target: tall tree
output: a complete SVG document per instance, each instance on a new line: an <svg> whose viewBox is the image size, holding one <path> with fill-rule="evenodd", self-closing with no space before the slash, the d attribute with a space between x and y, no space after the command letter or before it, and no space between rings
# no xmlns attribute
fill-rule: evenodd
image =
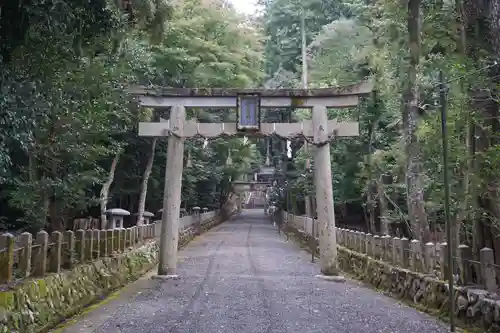
<svg viewBox="0 0 500 333"><path fill-rule="evenodd" d="M406 161L406 172L408 211L411 225L416 234L418 240L425 244L429 239L429 226L425 209L424 190L422 172L422 154L420 144L418 140L417 133L420 117L419 90L417 78L418 74L421 54L421 0L407 0L408 12L407 23L408 35L409 57L408 76L403 81L403 124L405 136Z"/></svg>

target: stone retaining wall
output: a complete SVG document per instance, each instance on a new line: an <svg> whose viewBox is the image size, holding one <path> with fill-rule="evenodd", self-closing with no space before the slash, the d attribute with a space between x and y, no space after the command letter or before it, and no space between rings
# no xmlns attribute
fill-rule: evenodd
<svg viewBox="0 0 500 333"><path fill-rule="evenodd" d="M393 266L385 262L371 258L367 255L350 250L338 245L338 260L340 269L358 279L371 285L392 297L403 300L413 305L417 308L444 318L449 317L449 295L447 282L405 269ZM494 297L484 290L464 287L456 287L455 302L456 316L463 325L480 331L495 332L500 332L500 299ZM304 231L288 226L287 231L293 234L301 244L309 249L317 249L317 240Z"/></svg>
<svg viewBox="0 0 500 333"><path fill-rule="evenodd" d="M0 333L32 333L45 332L67 318L78 313L85 307L101 300L115 290L138 278L156 266L157 262L158 248L156 241L152 240L139 247L128 252L111 257L107 257L88 264L79 265L70 270L36 279L29 279L7 291L0 292ZM195 237L195 228L190 228L183 231L179 238L179 247L184 246ZM205 231L225 221L219 215L209 222L203 224L203 230ZM226 217L232 215L225 213Z"/></svg>

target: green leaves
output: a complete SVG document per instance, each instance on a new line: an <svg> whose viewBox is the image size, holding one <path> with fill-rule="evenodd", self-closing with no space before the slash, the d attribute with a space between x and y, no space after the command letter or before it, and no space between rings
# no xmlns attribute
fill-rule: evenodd
<svg viewBox="0 0 500 333"><path fill-rule="evenodd" d="M329 23L347 13L342 1L334 0L311 0L307 1L291 0L274 0L266 3L262 20L264 31L268 37L265 48L266 62L266 73L270 79L281 68L287 71L300 71L301 38L300 23L300 18L304 12L307 43L308 45L316 34L321 30L324 25Z"/></svg>
<svg viewBox="0 0 500 333"><path fill-rule="evenodd" d="M243 87L251 85L260 78L260 73L261 58L258 50L260 46L255 34L251 34L250 27L240 26L236 15L229 10L225 11L203 6L199 0L191 0L184 2L177 7L163 39L159 45L155 47L155 60L156 76L152 81L158 84L175 86L208 87L214 86L221 87Z"/></svg>
<svg viewBox="0 0 500 333"><path fill-rule="evenodd" d="M18 218L26 224L44 227L45 221L78 215L95 206L101 185L108 176L111 161L118 152L122 152L110 196L110 205L128 202L124 208L134 210L133 198L138 192L149 145L149 141L137 137L137 122L141 120L156 120L160 114L154 110L141 110L126 92L128 86L138 84L158 84L167 86L218 87L228 86L237 87L256 86L261 74L260 36L251 25L242 26L236 13L210 5L205 1L191 0L180 2L173 6L165 0L132 0L132 7L124 7L122 1L79 1L70 3L63 0L33 1L28 4L12 2L9 6L2 6L2 26L8 27L6 14L11 10L13 24L2 31L0 48L4 57L0 65L0 161L0 181L9 187L3 187L1 194L10 200L8 208L21 208L24 216L9 216L8 220L13 224ZM228 189L228 179L245 172L255 157L255 147L243 145L240 139L222 140L203 148L201 142L186 144L186 152L191 154L192 166L184 171L183 199L190 204L215 205ZM152 210L162 202L166 145L159 143L157 163L153 169L148 206ZM209 121L220 121L225 115L217 110L203 110L198 116ZM233 165L224 165L230 146Z"/></svg>

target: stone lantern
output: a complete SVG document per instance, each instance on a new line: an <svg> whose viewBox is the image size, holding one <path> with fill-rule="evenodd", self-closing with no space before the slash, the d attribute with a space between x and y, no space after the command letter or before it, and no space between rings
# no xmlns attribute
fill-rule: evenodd
<svg viewBox="0 0 500 333"><path fill-rule="evenodd" d="M152 220L152 218L156 215L152 213L147 211L144 211L143 216L142 225L146 225L151 224ZM139 213L135 213L134 216L139 216ZM137 225L139 225L138 223Z"/></svg>
<svg viewBox="0 0 500 333"><path fill-rule="evenodd" d="M129 216L130 212L120 208L113 208L107 210L106 213L109 217L109 229L121 229L124 227L123 224L124 216Z"/></svg>
<svg viewBox="0 0 500 333"><path fill-rule="evenodd" d="M202 210L202 213L207 213L208 212L208 208L206 207L205 206Z"/></svg>
<svg viewBox="0 0 500 333"><path fill-rule="evenodd" d="M196 235L201 235L202 230L201 226L201 222L200 207L197 206L192 208L193 212L193 218L195 222L194 225L195 225Z"/></svg>
<svg viewBox="0 0 500 333"><path fill-rule="evenodd" d="M144 211L143 218L144 224L151 224L153 219L154 215L153 213L148 211Z"/></svg>

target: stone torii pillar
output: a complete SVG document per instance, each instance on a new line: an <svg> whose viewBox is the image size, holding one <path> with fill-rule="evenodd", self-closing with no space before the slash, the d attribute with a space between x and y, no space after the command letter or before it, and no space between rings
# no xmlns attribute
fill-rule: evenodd
<svg viewBox="0 0 500 333"><path fill-rule="evenodd" d="M185 108L181 106L173 106L171 110L170 121L170 130L168 142L167 158L165 174L164 195L162 221L160 235L159 261L158 276L167 278L176 277L177 251L178 247L179 223L182 182L184 147L184 143L185 139L183 134L185 119Z"/></svg>
<svg viewBox="0 0 500 333"><path fill-rule="evenodd" d="M168 157L165 175L164 210L161 232L158 277L167 278L176 278L180 199L183 162L183 147L185 138L201 137L209 139L221 136L268 136L275 135L284 139L303 137L317 145L315 152L315 176L318 217L320 224L319 240L321 271L321 277L331 280L342 280L338 272L335 220L334 212L329 142L332 137L359 136L358 122L347 122L341 123L327 118L327 108L340 108L357 106L360 96L369 94L373 88L370 82L340 88L279 90L253 89L202 89L148 88L142 87L134 88L130 92L139 98L140 105L150 108L171 108L170 120L153 123L149 122L139 122L139 136L168 137ZM260 108L288 108L290 107L313 109L312 121L307 120L300 123L260 123ZM185 119L185 111L187 107L204 108L236 108L238 123L201 123Z"/></svg>
<svg viewBox="0 0 500 333"><path fill-rule="evenodd" d="M314 144L319 145L314 150L314 161L315 165L314 172L314 179L316 192L317 214L320 229L319 236L319 245L321 272L323 277L334 280L340 281L344 279L339 273L337 259L337 248L335 218L332 182L331 159L328 126L327 108L324 106L314 106L312 112L312 124L314 131Z"/></svg>

